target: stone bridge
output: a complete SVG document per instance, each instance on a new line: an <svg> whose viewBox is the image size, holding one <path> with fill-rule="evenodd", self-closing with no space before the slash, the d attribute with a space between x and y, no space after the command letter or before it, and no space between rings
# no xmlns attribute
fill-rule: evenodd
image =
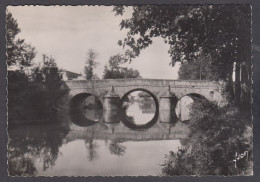
<svg viewBox="0 0 260 182"><path fill-rule="evenodd" d="M212 81L203 81L191 80L187 81L181 80L173 80L151 79L108 79L106 80L75 80L65 81L62 86L63 89L66 89L66 93L64 94L57 100L56 105L57 108L63 110L69 110L70 101L77 96L84 95L93 95L99 98L102 104L104 104L104 96L108 94L111 90L112 86L114 87L114 92L121 98L135 90L145 91L150 94L159 101L161 97L165 97L168 93L169 95L168 88L170 88L170 93L175 95L179 101L183 96L198 97L202 97L212 101L216 102L220 105L222 105L226 102L221 93L222 93L223 83Z"/></svg>

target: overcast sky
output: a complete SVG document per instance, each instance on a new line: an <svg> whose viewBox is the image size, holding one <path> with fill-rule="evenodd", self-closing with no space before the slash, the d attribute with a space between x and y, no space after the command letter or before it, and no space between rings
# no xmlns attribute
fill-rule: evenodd
<svg viewBox="0 0 260 182"><path fill-rule="evenodd" d="M126 16L115 16L115 12L112 12L113 7L105 6L8 6L7 10L12 13L14 18L16 19L21 30L21 33L17 37L24 38L29 43L36 48L37 52L36 60L41 60L42 53L43 54L51 55L56 61L59 67L68 70L79 73L83 73L86 54L90 48L94 50L98 53L97 61L99 62L99 66L95 69L95 73L101 78L102 78L104 66L108 61L109 57L118 53L123 53L123 49L116 43L125 37L126 31L120 29L119 25L121 20L131 15L131 8L127 11ZM169 46L164 43L162 39L156 38L151 46L142 51L139 57L133 60L131 64L127 64L127 67L131 67L139 70L143 78L173 79L177 79L179 64L174 67L169 66L171 59L168 53Z"/></svg>

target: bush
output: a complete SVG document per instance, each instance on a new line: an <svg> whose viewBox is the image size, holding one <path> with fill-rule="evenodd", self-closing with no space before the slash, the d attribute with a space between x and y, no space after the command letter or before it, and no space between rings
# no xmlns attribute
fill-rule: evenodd
<svg viewBox="0 0 260 182"><path fill-rule="evenodd" d="M236 152L240 154L246 151L250 151L248 156L252 156L252 131L250 133L251 124L250 119L245 117L239 113L237 109L231 107L219 108L217 105L206 100L201 100L193 104L191 108L191 118L189 125L191 132L189 136L189 142L188 146L191 150L181 155L172 163L171 167L164 166L163 173L167 175L237 175L242 174L251 167L247 165L250 163L244 159L237 162L237 167L235 169L234 160ZM253 158L249 157L249 161Z"/></svg>

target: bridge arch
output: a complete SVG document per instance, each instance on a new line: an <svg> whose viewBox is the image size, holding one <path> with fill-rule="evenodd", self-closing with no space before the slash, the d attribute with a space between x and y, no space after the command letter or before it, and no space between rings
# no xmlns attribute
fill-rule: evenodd
<svg viewBox="0 0 260 182"><path fill-rule="evenodd" d="M148 93L154 100L156 105L157 103L159 107L159 103L157 98L155 94L147 89L143 88L134 88L136 89L132 89L128 91L122 95L121 100L122 101L130 94L136 91L142 91Z"/></svg>
<svg viewBox="0 0 260 182"><path fill-rule="evenodd" d="M70 99L70 110L73 110L78 109L79 105L79 102L83 101L83 100L92 95L93 94L87 93L79 93L75 95Z"/></svg>
<svg viewBox="0 0 260 182"><path fill-rule="evenodd" d="M188 93L184 95L182 95L182 96L178 98L178 101L182 99L183 97L188 96L194 100L195 102L195 100L206 99L208 100L206 97L201 94L197 93Z"/></svg>
<svg viewBox="0 0 260 182"><path fill-rule="evenodd" d="M97 122L95 119L86 117L84 113L83 115L83 110L85 110L85 99L86 99L91 96L95 97L94 101L95 103L97 98L97 107L101 109L103 109L102 103L101 102L98 97L90 93L79 93L71 98L70 103L70 107L69 105L70 110L70 114L72 122L79 126L90 126L97 123ZM99 120L101 119L102 114L101 112ZM96 105L93 106L96 107Z"/></svg>
<svg viewBox="0 0 260 182"><path fill-rule="evenodd" d="M125 112L123 110L121 113L121 120L128 128L136 130L141 130L149 128L155 124L158 120L159 114L159 104L158 99L155 94L148 90L144 88L134 88L136 89L132 89L123 94L123 95L120 100L121 100L121 107L123 107L123 103L126 99L128 95L136 91L140 91L148 93L153 99L155 103L156 109L155 113L152 119L148 122L146 124L140 125L135 124L129 121L127 116Z"/></svg>
<svg viewBox="0 0 260 182"><path fill-rule="evenodd" d="M175 106L175 112L178 119L178 120L183 121L187 121L191 119L190 116L190 110L189 106L194 102L196 102L203 99L209 100L206 97L200 94L196 93L189 93L184 95L183 95L180 97L178 99ZM185 99L183 98L188 97ZM182 100L183 99L185 100Z"/></svg>

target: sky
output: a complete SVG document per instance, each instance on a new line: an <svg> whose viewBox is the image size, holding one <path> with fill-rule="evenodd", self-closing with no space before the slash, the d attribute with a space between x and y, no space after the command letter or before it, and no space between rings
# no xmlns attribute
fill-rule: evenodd
<svg viewBox="0 0 260 182"><path fill-rule="evenodd" d="M108 62L109 58L115 54L124 52L123 48L116 43L126 37L127 30L121 30L119 25L122 19L131 17L131 7L128 8L124 16L115 16L112 6L8 6L7 10L12 13L13 17L16 19L21 30L17 37L25 39L27 43L29 43L36 48L37 54L35 60L42 60L42 53L51 56L56 60L58 67L78 73L84 73L84 67L87 53L90 48L99 54L96 59L98 65L94 72L102 79L104 67ZM177 79L178 75L179 63L174 67L169 66L171 59L168 53L169 45L165 44L161 38L154 38L151 46L141 51L140 56L132 61L130 64L126 64L127 67L137 69L143 78L162 79Z"/></svg>

